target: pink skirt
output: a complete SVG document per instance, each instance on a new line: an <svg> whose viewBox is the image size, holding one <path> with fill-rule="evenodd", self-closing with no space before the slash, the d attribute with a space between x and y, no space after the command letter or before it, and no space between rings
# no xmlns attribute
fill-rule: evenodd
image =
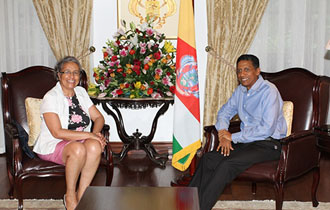
<svg viewBox="0 0 330 210"><path fill-rule="evenodd" d="M43 160L50 161L61 165L65 165L62 158L62 154L65 146L74 141L69 141L63 140L57 144L54 152L49 154L44 155L40 154L38 154L38 157ZM79 140L77 141L82 143L85 141L83 140Z"/></svg>

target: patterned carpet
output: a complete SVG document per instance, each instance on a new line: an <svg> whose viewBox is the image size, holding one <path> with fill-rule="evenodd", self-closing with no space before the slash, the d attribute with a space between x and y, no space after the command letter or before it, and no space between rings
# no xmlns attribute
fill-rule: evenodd
<svg viewBox="0 0 330 210"><path fill-rule="evenodd" d="M269 200L265 201L218 201L214 208L211 210L268 210L275 209L275 201ZM285 201L283 204L283 210L329 210L330 208L330 203L320 202L318 207L316 208L312 207L312 202L303 202L289 201Z"/></svg>
<svg viewBox="0 0 330 210"><path fill-rule="evenodd" d="M62 200L31 200L25 199L23 202L24 210L65 210ZM18 205L18 201L15 199L16 200L2 199L4 200L0 200L0 210L17 210Z"/></svg>
<svg viewBox="0 0 330 210"><path fill-rule="evenodd" d="M218 201L213 210L271 210L275 209L275 201ZM24 210L64 210L64 208L62 200L24 200ZM326 202L321 202L317 208L312 207L311 202L304 202L286 201L283 206L283 210L330 210L330 202L324 203ZM13 210L17 209L17 200L11 200L5 199L0 201L0 210Z"/></svg>

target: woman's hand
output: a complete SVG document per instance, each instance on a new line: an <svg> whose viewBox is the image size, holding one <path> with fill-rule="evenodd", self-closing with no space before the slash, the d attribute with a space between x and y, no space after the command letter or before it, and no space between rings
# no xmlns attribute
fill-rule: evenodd
<svg viewBox="0 0 330 210"><path fill-rule="evenodd" d="M91 133L91 139L97 140L100 144L103 152L104 148L106 145L107 144L106 139L100 132L96 133Z"/></svg>
<svg viewBox="0 0 330 210"><path fill-rule="evenodd" d="M231 133L229 131L225 130L219 130L218 132L219 144L217 148L217 150L218 152L221 148L221 154L223 154L225 156L229 156L230 154L230 150L234 150L232 146L232 144Z"/></svg>

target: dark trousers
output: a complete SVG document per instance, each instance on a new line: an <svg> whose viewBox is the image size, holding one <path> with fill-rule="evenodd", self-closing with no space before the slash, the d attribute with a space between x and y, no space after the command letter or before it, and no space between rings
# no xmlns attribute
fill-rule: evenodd
<svg viewBox="0 0 330 210"><path fill-rule="evenodd" d="M199 162L195 173L189 185L189 186L198 188L199 199L201 210L211 210L217 201L227 184L231 183L239 174L254 164L266 161L277 160L280 156L281 146L279 141L275 140L264 140L262 141L257 141L249 143L243 143L233 144L234 150L230 152L230 156L224 157L220 152L212 151L204 154Z"/></svg>

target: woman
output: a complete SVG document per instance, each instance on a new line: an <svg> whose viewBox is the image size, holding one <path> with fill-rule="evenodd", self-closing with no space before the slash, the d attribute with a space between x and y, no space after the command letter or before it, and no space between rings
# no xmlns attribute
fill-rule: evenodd
<svg viewBox="0 0 330 210"><path fill-rule="evenodd" d="M98 168L102 152L107 141L100 132L104 124L104 119L102 115L93 104L84 88L78 86L82 69L78 60L74 57L68 56L59 61L55 66L55 70L58 81L55 87L54 87L45 94L41 107L42 120L41 131L35 146L34 150L41 159L65 165L66 186L66 193L63 200L68 210L74 209L86 189L90 184ZM81 175L78 189L76 193L76 186L79 174ZM94 122L92 133L90 132L91 124L90 119Z"/></svg>

